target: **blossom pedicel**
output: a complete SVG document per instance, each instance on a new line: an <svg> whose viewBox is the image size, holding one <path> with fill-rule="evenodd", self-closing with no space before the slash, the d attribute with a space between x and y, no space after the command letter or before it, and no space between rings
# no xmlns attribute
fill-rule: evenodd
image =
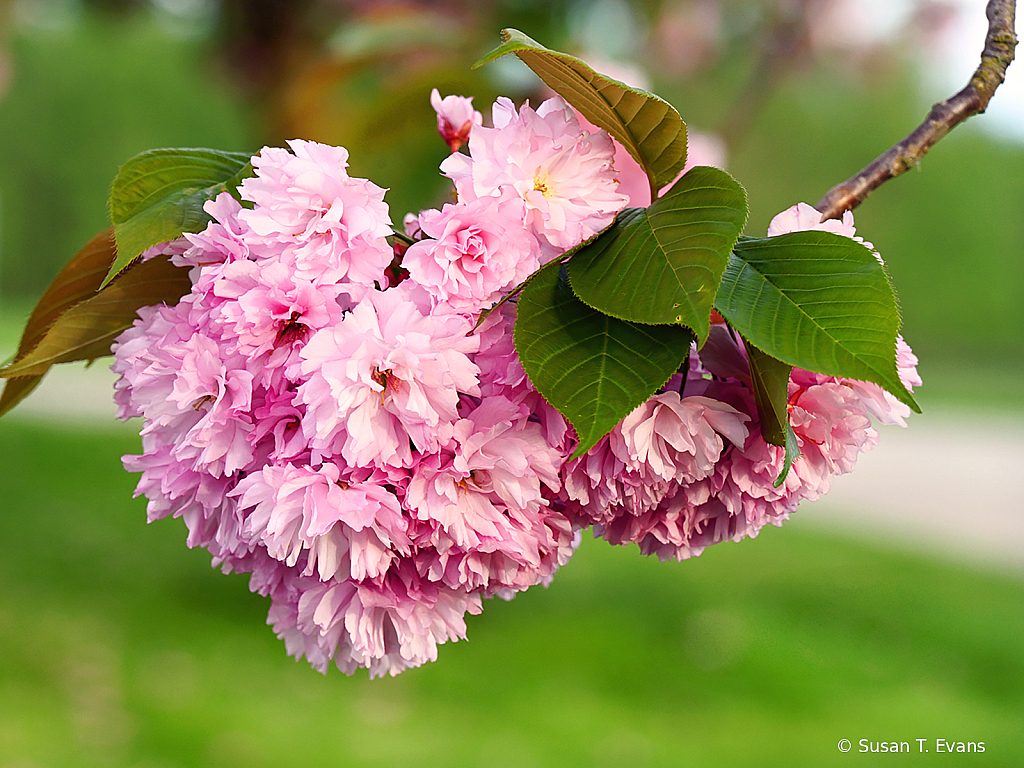
<svg viewBox="0 0 1024 768"><path fill-rule="evenodd" d="M584 527L613 543L636 542L644 552L676 560L699 554L707 545L754 535L767 523L780 524L802 500L816 498L878 438L869 419L901 424L909 410L878 386L794 370L789 385L790 420L802 452L779 488L785 452L762 438L742 343L721 323L680 372L583 456L569 461L577 442L570 426L532 387L512 344L515 302L502 303L476 327L479 316L541 266L606 228L629 199L618 190L613 141L604 131L582 129L573 110L556 97L534 109L498 99L486 128L468 100L432 92L440 133L454 152L440 167L454 181L458 202L405 219L415 241L403 255L404 280L392 270L391 222L381 187L347 175L347 151L302 140L260 151L239 191L246 208L225 193L205 206L213 221L206 229L158 250L191 269L192 290L175 306L148 306L115 344L116 398L121 418L142 417L142 455L124 457L127 469L141 473L137 493L148 497L148 518L183 517L190 546L205 546L223 570L251 574L250 588L272 599L268 621L293 655L306 657L314 667L393 674L436 658L438 644L466 637L465 615L480 613L483 597L509 597L552 576L571 557ZM820 226L853 237L852 219L823 225L797 205L774 220L770 234ZM899 341L899 372L906 386L918 385L912 352Z"/></svg>

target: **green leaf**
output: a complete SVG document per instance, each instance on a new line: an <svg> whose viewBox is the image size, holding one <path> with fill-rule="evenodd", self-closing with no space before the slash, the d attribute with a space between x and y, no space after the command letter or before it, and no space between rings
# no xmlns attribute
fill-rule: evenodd
<svg viewBox="0 0 1024 768"><path fill-rule="evenodd" d="M608 131L612 137L624 146L646 172L651 184L653 201L659 189L674 180L686 163L686 127L676 110L660 97L599 74L577 58L547 49L518 30L506 29L501 32L503 44L475 64L474 68L513 52L548 85L592 123Z"/></svg>
<svg viewBox="0 0 1024 768"><path fill-rule="evenodd" d="M762 437L769 443L785 449L784 467L774 484L777 488L783 483L793 463L800 453L797 438L788 420L788 389L790 374L793 367L762 352L750 343L746 345L752 387L755 397Z"/></svg>
<svg viewBox="0 0 1024 768"><path fill-rule="evenodd" d="M877 383L919 413L919 406L899 378L896 366L896 338L900 323L896 298L883 265L867 247L851 239L823 231L806 231L769 238L741 238L730 257L714 305L727 321L756 348L784 363L827 375Z"/></svg>
<svg viewBox="0 0 1024 768"><path fill-rule="evenodd" d="M687 172L666 195L646 209L626 209L606 233L573 256L569 264L569 280L579 299L602 312L632 322L659 324L681 324L693 330L702 344L708 336L712 304L731 251L746 220L747 204L744 189L728 174L716 168L696 167Z"/></svg>
<svg viewBox="0 0 1024 768"><path fill-rule="evenodd" d="M518 302L515 341L520 360L535 387L575 428L579 441L574 457L584 454L627 415L659 389L678 368L689 352L692 335L681 326L656 326L635 324L601 314L577 299L567 284L561 263L553 262L539 272L525 286Z"/></svg>
<svg viewBox="0 0 1024 768"><path fill-rule="evenodd" d="M134 265L90 297L65 310L46 331L31 351L0 371L0 378L43 376L53 364L90 360L110 354L111 343L123 331L132 326L140 307L163 303L173 304L191 289L188 268L175 266L165 258L157 257Z"/></svg>
<svg viewBox="0 0 1024 768"><path fill-rule="evenodd" d="M594 241L611 227L613 223L600 232L594 234L586 240L573 247L556 257L550 262L531 273L523 282L513 288L500 299L489 307L481 311L474 326L474 332L486 320L489 315L506 303L515 299L525 287L538 273L547 268L553 263L564 263L574 254Z"/></svg>
<svg viewBox="0 0 1024 768"><path fill-rule="evenodd" d="M117 245L117 257L103 283L107 284L141 253L149 247L175 239L185 232L200 232L211 218L203 209L204 203L226 190L235 195L238 184L252 173L249 154L207 149L156 149L137 155L122 166L111 187L109 206Z"/></svg>

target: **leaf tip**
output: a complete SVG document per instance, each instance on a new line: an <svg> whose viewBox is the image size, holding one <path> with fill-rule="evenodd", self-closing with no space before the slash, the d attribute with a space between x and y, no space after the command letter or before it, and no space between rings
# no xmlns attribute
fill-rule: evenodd
<svg viewBox="0 0 1024 768"><path fill-rule="evenodd" d="M702 348L708 340L710 336L711 325L710 320L710 313L709 311L707 320L702 322L703 318L699 317L694 319L698 321L688 325L677 321L676 324L690 332L696 342L698 350Z"/></svg>
<svg viewBox="0 0 1024 768"><path fill-rule="evenodd" d="M97 288L97 292L105 288L115 279L126 271L131 266L137 263L141 254L137 254L126 261L121 261L115 249L115 258L103 280Z"/></svg>
<svg viewBox="0 0 1024 768"><path fill-rule="evenodd" d="M573 461L585 455L599 443L611 430L611 429L595 437L592 435L587 439L581 438L575 424L573 424L573 429L576 433L578 442L577 447L567 461Z"/></svg>
<svg viewBox="0 0 1024 768"><path fill-rule="evenodd" d="M924 412L911 393L909 389L906 389L906 398L901 398L905 404L909 406L915 413L920 414Z"/></svg>
<svg viewBox="0 0 1024 768"><path fill-rule="evenodd" d="M779 446L784 448L784 460L783 467L779 475L773 483L773 488L779 488L785 481L795 461L802 455L799 446L796 435L787 419L786 428L785 446Z"/></svg>
<svg viewBox="0 0 1024 768"><path fill-rule="evenodd" d="M513 40L518 37L521 41L528 41L536 47L540 46L518 30L511 28L505 28L500 31L501 44L496 48L471 65L471 69L477 69L486 64L490 63L507 54L516 50Z"/></svg>
<svg viewBox="0 0 1024 768"><path fill-rule="evenodd" d="M4 415L10 411L30 394L42 380L42 375L6 379L4 383L2 393L0 393L0 416Z"/></svg>

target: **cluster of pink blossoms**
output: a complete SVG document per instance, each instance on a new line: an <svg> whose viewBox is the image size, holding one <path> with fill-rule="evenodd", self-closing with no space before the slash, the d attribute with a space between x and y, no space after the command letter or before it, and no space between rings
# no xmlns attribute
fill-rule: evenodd
<svg viewBox="0 0 1024 768"><path fill-rule="evenodd" d="M576 441L569 425L534 389L519 363L512 340L515 304L503 305L474 330L478 315L545 263L605 228L627 203L613 165L614 145L606 133L583 130L573 110L556 98L534 110L499 98L488 129L467 100L433 94L439 130L453 148L468 138L469 154L453 153L440 167L454 182L459 202L406 218L407 249L388 244L393 233L383 188L348 175L346 150L305 141L261 150L239 192L247 207L225 193L206 205L213 222L204 230L156 250L191 270L192 291L175 306L149 306L115 344L116 398L121 418L142 417L142 455L124 457L127 469L142 473L137 492L148 497L148 518L182 517L190 546L205 546L225 572L249 573L251 589L271 598L268 621L294 656L305 656L316 668L393 674L436 658L438 644L466 636L465 615L480 612L482 598L511 595L549 579L568 560L586 526L613 543L633 542L662 557L685 558L718 541L755 534L767 522L779 523L803 498L814 498L876 438L868 416L898 423L904 408L876 386L793 372L790 415L803 452L782 488L773 487L783 456L760 438L741 345L720 325L691 367L685 386L678 377L624 421L584 457L568 463ZM911 352L901 346L904 381L916 384Z"/></svg>
<svg viewBox="0 0 1024 768"><path fill-rule="evenodd" d="M801 452L780 487L774 486L784 467L785 449L767 443L761 435L744 344L724 323L717 323L700 352L692 351L688 373L675 375L662 390L628 416L585 455L564 465L561 497L566 513L577 528L592 527L595 534L615 544L637 543L643 553L679 560L698 555L710 544L756 536L766 523L781 525L803 500L814 501L830 489L832 477L852 471L859 453L876 445L878 435L871 422L904 425L911 409L874 383L826 376L795 368L789 381L788 416ZM816 228L857 239L850 211L839 221L820 222L820 212L801 202L772 219L768 236ZM916 371L917 358L900 336L896 348L898 376L910 390L922 383Z"/></svg>

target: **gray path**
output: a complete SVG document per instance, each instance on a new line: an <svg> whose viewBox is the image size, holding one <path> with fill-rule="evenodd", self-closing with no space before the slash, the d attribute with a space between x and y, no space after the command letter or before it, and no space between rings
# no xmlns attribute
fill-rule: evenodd
<svg viewBox="0 0 1024 768"><path fill-rule="evenodd" d="M819 502L803 505L788 525L827 530L880 544L936 553L941 556L1024 573L1024 414L1004 415L933 409L911 418L907 429L883 426L878 447L862 455L854 472L836 479L832 491ZM78 365L57 366L37 390L18 407L12 417L57 420L64 424L114 425L114 407L111 400L112 375L102 363L88 369Z"/></svg>
<svg viewBox="0 0 1024 768"><path fill-rule="evenodd" d="M873 541L940 553L951 558L983 562L1024 573L1024 416L931 409L908 420L908 428L881 427L879 445L862 455L854 472L836 479L831 491L817 503L803 505L791 524L829 528Z"/></svg>

